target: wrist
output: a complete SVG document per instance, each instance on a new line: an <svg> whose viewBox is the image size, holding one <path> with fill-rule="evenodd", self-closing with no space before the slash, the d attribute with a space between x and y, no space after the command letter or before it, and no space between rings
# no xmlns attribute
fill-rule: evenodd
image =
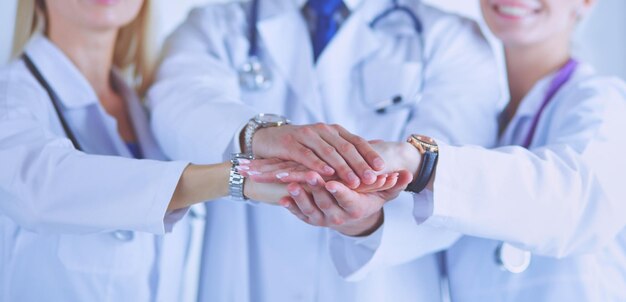
<svg viewBox="0 0 626 302"><path fill-rule="evenodd" d="M406 142L404 142L399 144L399 152L398 152L401 163L401 168L408 171L415 177L417 176L422 157L422 156L419 152L414 146Z"/></svg>
<svg viewBox="0 0 626 302"><path fill-rule="evenodd" d="M333 229L347 236L356 237L361 237L368 236L373 233L382 225L384 221L384 216L382 209L375 213L355 223L338 226Z"/></svg>
<svg viewBox="0 0 626 302"><path fill-rule="evenodd" d="M270 127L266 128L261 128L257 129L252 137L250 146L252 150L246 150L247 153L253 153L254 156L264 158L263 154L264 154L262 146L265 141L266 134L270 135L272 135L267 133L276 128L274 127Z"/></svg>

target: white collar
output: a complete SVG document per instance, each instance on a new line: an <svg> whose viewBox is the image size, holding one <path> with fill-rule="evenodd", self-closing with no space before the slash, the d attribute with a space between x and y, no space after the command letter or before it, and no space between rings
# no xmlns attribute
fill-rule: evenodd
<svg viewBox="0 0 626 302"><path fill-rule="evenodd" d="M25 47L24 52L28 55L44 78L54 90L63 105L68 108L85 106L99 101L95 92L89 83L79 70L63 52L47 38L40 34L36 34L29 41Z"/></svg>
<svg viewBox="0 0 626 302"><path fill-rule="evenodd" d="M25 47L24 52L28 55L44 78L54 90L64 107L69 108L76 108L91 105L99 102L98 96L91 85L70 59L53 43L47 38L40 34L35 34L29 41ZM119 93L126 99L135 95L134 91L126 85L121 76L116 70L112 70L112 76L114 81L120 90Z"/></svg>

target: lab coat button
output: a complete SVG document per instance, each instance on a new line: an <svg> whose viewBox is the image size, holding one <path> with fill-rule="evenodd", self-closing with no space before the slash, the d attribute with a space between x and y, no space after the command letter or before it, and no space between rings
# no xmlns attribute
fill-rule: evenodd
<svg viewBox="0 0 626 302"><path fill-rule="evenodd" d="M121 241L127 242L133 240L134 238L134 233L131 231L125 231L119 230L114 232L113 231L113 236L117 239Z"/></svg>

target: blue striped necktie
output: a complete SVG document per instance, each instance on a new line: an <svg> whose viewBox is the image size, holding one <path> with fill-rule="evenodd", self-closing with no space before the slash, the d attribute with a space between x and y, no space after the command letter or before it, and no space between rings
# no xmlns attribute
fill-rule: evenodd
<svg viewBox="0 0 626 302"><path fill-rule="evenodd" d="M315 13L316 16L315 31L312 38L313 42L314 56L315 61L316 61L324 49L339 29L339 24L335 17L338 10L342 7L343 1L341 0L309 0L308 5Z"/></svg>

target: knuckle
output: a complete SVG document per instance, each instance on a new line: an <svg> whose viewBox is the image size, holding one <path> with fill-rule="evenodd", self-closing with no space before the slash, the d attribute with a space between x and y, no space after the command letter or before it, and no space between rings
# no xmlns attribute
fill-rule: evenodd
<svg viewBox="0 0 626 302"><path fill-rule="evenodd" d="M338 171L340 175L344 175L345 176L352 172L354 172L349 167L344 165L344 166L339 168Z"/></svg>
<svg viewBox="0 0 626 302"><path fill-rule="evenodd" d="M354 209L350 211L348 211L348 214L351 219L359 220L357 219L362 219L363 217L364 212L360 209Z"/></svg>
<svg viewBox="0 0 626 302"><path fill-rule="evenodd" d="M325 156L330 156L336 153L337 151L334 147L330 146L325 146L327 147L323 147L321 153Z"/></svg>
<svg viewBox="0 0 626 302"><path fill-rule="evenodd" d="M324 226L325 221L322 219L321 215L315 214L311 216L309 216L309 221L314 224L318 226Z"/></svg>
<svg viewBox="0 0 626 302"><path fill-rule="evenodd" d="M370 146L368 142L363 138L359 136L355 136L355 138L353 140L355 145L357 146L364 147L368 147Z"/></svg>
<svg viewBox="0 0 626 302"><path fill-rule="evenodd" d="M319 131L325 131L329 128L328 127L325 123L321 123L322 122L318 123L315 123L313 126L313 128Z"/></svg>
<svg viewBox="0 0 626 302"><path fill-rule="evenodd" d="M345 154L350 152L354 150L355 148L353 144L346 142L345 143L341 143L338 149L341 152L339 153Z"/></svg>
<svg viewBox="0 0 626 302"><path fill-rule="evenodd" d="M316 212L313 208L309 207L306 207L301 209L301 212L308 217L313 217Z"/></svg>
<svg viewBox="0 0 626 302"><path fill-rule="evenodd" d="M305 137L309 137L313 135L315 131L309 126L303 126L298 129L298 134Z"/></svg>
<svg viewBox="0 0 626 302"><path fill-rule="evenodd" d="M298 149L298 153L303 156L308 157L314 156L315 154L309 149L305 147L301 147L299 148Z"/></svg>
<svg viewBox="0 0 626 302"><path fill-rule="evenodd" d="M333 216L329 218L329 220L332 225L339 226L344 224L344 220L337 216Z"/></svg>

